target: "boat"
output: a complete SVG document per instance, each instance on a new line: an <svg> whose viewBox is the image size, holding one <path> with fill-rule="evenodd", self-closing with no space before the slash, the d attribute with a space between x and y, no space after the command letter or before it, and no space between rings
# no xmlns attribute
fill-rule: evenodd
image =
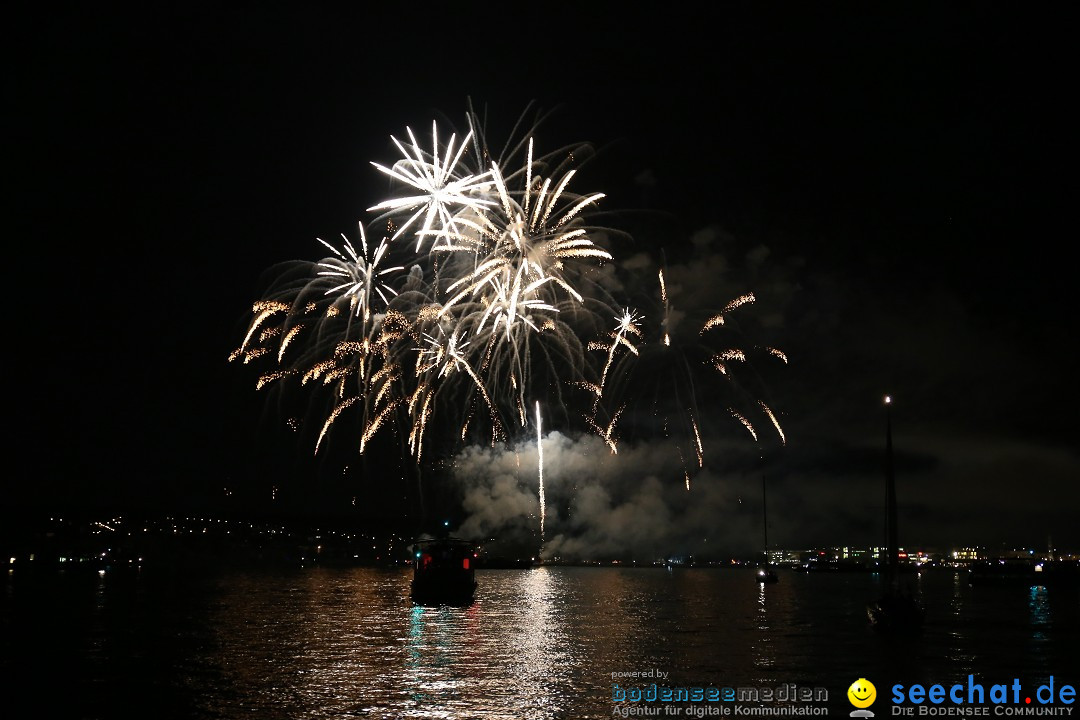
<svg viewBox="0 0 1080 720"><path fill-rule="evenodd" d="M422 536L413 542L413 577L411 581L411 599L416 605L431 606L443 605L461 607L469 606L474 602L477 585L475 578L475 566L476 554L471 544L466 541L448 534L442 534L438 537Z"/></svg>
<svg viewBox="0 0 1080 720"><path fill-rule="evenodd" d="M885 396L886 414L886 533L885 562L882 574L882 595L868 604L866 610L869 621L876 630L887 632L913 631L922 627L925 611L915 596L900 584L899 549L897 522L897 509L891 425L891 397Z"/></svg>
<svg viewBox="0 0 1080 720"><path fill-rule="evenodd" d="M765 478L763 474L762 478L763 500L763 522L764 544L764 563L758 569L756 575L756 581L760 584L772 584L779 581L779 577L774 568L769 561L767 535L767 514L765 484Z"/></svg>

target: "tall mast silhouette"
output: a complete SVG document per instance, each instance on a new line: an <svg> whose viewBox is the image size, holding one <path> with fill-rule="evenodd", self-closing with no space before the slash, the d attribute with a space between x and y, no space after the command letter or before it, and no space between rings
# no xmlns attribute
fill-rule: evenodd
<svg viewBox="0 0 1080 720"><path fill-rule="evenodd" d="M767 511L766 496L765 477L763 473L762 479L763 499L763 526L765 561L767 563L769 562L768 549L767 526Z"/></svg>
<svg viewBox="0 0 1080 720"><path fill-rule="evenodd" d="M899 555L895 479L893 463L893 451L891 421L891 396L885 396L886 419L886 550L887 554L886 569L886 577L888 589L894 592L898 590L899 570Z"/></svg>

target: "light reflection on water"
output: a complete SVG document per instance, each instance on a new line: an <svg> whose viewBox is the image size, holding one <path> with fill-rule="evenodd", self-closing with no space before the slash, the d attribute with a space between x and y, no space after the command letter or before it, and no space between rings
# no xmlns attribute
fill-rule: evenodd
<svg viewBox="0 0 1080 720"><path fill-rule="evenodd" d="M846 715L843 692L855 677L868 677L882 690L895 682L948 683L965 681L969 672L989 682L1077 677L1075 649L1080 639L1080 603L1074 589L970 587L963 575L941 570L927 574L915 585L929 611L923 633L893 639L878 636L868 627L863 606L876 592L877 576L782 573L780 583L763 587L744 569L542 567L532 570L478 570L477 602L467 608L413 607L408 599L408 571L316 568L299 571L222 572L201 578L126 576L40 582L8 580L3 611L6 677L62 672L77 691L44 701L83 717L107 717L153 704L155 717L216 718L331 718L335 717L504 718L610 717L612 685L645 685L653 679L612 679L612 672L659 670L671 675L660 684L733 686L794 684L826 688Z"/></svg>

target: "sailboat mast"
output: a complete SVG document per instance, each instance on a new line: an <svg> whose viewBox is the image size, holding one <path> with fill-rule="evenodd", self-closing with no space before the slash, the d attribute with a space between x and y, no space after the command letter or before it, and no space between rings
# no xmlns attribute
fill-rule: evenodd
<svg viewBox="0 0 1080 720"><path fill-rule="evenodd" d="M765 477L763 474L762 478L763 500L763 533L765 558L765 562L768 563L769 559L768 552L767 527L767 509L765 485Z"/></svg>
<svg viewBox="0 0 1080 720"><path fill-rule="evenodd" d="M886 410L886 501L887 513L886 520L887 542L887 578L890 586L894 589L898 581L898 566L899 556L895 480L893 462L893 452L891 422L891 397L886 396L885 400Z"/></svg>

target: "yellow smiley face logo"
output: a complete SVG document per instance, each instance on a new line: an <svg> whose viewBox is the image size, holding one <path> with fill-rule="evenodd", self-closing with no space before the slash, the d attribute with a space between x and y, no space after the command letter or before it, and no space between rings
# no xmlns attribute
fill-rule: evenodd
<svg viewBox="0 0 1080 720"><path fill-rule="evenodd" d="M876 689L874 685L864 678L860 678L849 687L847 692L848 698L852 705L857 708L866 708L873 704L876 698Z"/></svg>

